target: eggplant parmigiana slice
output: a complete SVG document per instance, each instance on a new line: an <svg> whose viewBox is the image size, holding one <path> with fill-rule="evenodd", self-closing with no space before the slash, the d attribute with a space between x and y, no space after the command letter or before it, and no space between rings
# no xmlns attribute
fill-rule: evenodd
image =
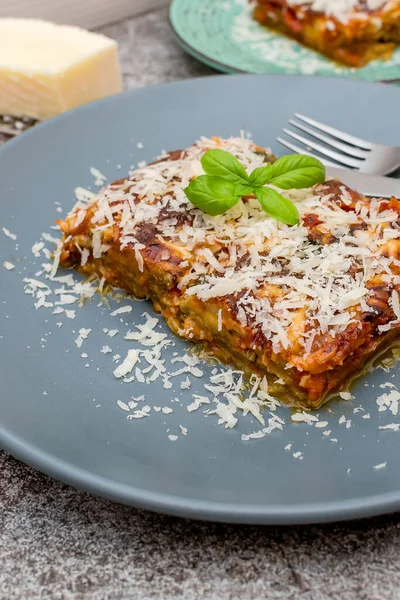
<svg viewBox="0 0 400 600"><path fill-rule="evenodd" d="M258 22L292 38L336 61L351 67L362 67L376 59L386 60L390 58L396 45L400 44L400 2L396 0L255 0L254 17Z"/></svg>
<svg viewBox="0 0 400 600"><path fill-rule="evenodd" d="M262 376L281 389L280 397L307 407L318 407L330 392L342 389L364 364L394 340L400 330L400 200L368 199L334 178L308 189L282 192L297 205L300 216L300 225L287 226L267 216L255 198L247 196L225 214L213 217L194 207L183 192L192 178L202 174L200 157L210 148L221 148L234 154L249 172L276 157L244 138L202 139L189 148L166 154L155 163L139 168L128 177L112 183L87 202L79 201L64 221L58 221L63 233L60 264L65 267L74 267L87 276L94 275L138 298L149 298L174 332L185 339L200 342L211 355Z"/></svg>

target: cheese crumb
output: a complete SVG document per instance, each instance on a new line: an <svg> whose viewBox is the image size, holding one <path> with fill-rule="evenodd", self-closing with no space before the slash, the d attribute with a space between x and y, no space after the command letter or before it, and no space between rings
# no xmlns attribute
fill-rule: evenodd
<svg viewBox="0 0 400 600"><path fill-rule="evenodd" d="M4 261L3 264L4 268L9 271L15 269L15 265L12 263L8 261Z"/></svg>
<svg viewBox="0 0 400 600"><path fill-rule="evenodd" d="M318 417L312 414L304 412L298 412L291 415L291 420L294 422L298 422L313 423L318 421Z"/></svg>
<svg viewBox="0 0 400 600"><path fill-rule="evenodd" d="M129 406L127 404L120 400L119 401L118 399L117 404L122 410L129 412L130 410Z"/></svg>
<svg viewBox="0 0 400 600"><path fill-rule="evenodd" d="M222 326L223 322L222 319L222 309L219 309L218 312L218 331L222 331Z"/></svg>
<svg viewBox="0 0 400 600"><path fill-rule="evenodd" d="M95 179L94 185L98 186L103 186L105 181L107 180L107 177L96 168L91 166L90 170L91 176L92 174Z"/></svg>
<svg viewBox="0 0 400 600"><path fill-rule="evenodd" d="M400 392L395 389L391 389L390 391L379 396L376 400L378 407L378 412L382 412L388 410L388 408L393 415L398 415L399 408Z"/></svg>
<svg viewBox="0 0 400 600"><path fill-rule="evenodd" d="M375 469L378 470L386 467L387 466L387 462L383 462L383 463L378 464L372 467Z"/></svg>
<svg viewBox="0 0 400 600"><path fill-rule="evenodd" d="M107 345L103 345L100 351L100 352L104 354L111 353L112 353L112 349Z"/></svg>
<svg viewBox="0 0 400 600"><path fill-rule="evenodd" d="M400 429L400 424L396 423L391 423L383 426L379 426L379 429L382 430L388 430L399 431Z"/></svg>
<svg viewBox="0 0 400 600"><path fill-rule="evenodd" d="M130 373L138 361L139 357L138 351L135 349L129 349L126 357L122 363L115 369L113 373L116 378L120 378L125 376Z"/></svg>
<svg viewBox="0 0 400 600"><path fill-rule="evenodd" d="M341 391L340 393L339 391L339 396L344 400L350 400L354 399L354 397L350 392L346 391Z"/></svg>
<svg viewBox="0 0 400 600"><path fill-rule="evenodd" d="M79 335L77 339L76 338L75 343L79 349L82 345L84 340L87 339L88 336L91 331L90 327L89 329L82 328L80 329L79 330Z"/></svg>
<svg viewBox="0 0 400 600"><path fill-rule="evenodd" d="M110 313L112 315L110 316L115 316L127 313L130 313L132 310L132 306L128 305L127 305L117 309Z"/></svg>
<svg viewBox="0 0 400 600"><path fill-rule="evenodd" d="M180 386L182 390L186 389L190 389L191 385L191 383L188 377L186 377L186 378L183 382L182 381Z"/></svg>
<svg viewBox="0 0 400 600"><path fill-rule="evenodd" d="M10 239L15 241L17 238L17 236L9 231L7 228L3 227L2 226L3 233Z"/></svg>
<svg viewBox="0 0 400 600"><path fill-rule="evenodd" d="M44 247L45 245L43 241L39 241L34 244L31 249L33 254L35 257L39 257L40 256L40 252Z"/></svg>

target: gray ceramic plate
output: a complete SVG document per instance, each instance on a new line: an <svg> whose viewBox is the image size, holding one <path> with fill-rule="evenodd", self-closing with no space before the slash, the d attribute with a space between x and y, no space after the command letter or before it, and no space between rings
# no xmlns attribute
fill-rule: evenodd
<svg viewBox="0 0 400 600"><path fill-rule="evenodd" d="M400 386L400 372L396 367L389 374L380 369L355 386L353 402L341 402L321 410L318 418L330 422L327 428L291 423L289 411L281 409L279 414L287 421L283 431L274 431L260 440L241 441L241 435L259 428L247 416L231 431L217 425L215 417L187 411L193 392L205 389L200 378L188 390L165 390L158 380L151 385L124 384L112 377L113 359L99 350L106 343L123 356L129 345L120 334L111 339L101 330L121 325L108 309L93 302L78 310L74 321L45 309L34 310L32 298L24 293L23 278L34 276L44 259L34 257L30 248L59 216L54 202L60 202L65 213L72 205L74 187L94 185L89 169L93 165L111 179L123 176L132 163L153 158L163 149L183 148L202 135L230 136L243 129L252 133L257 142L280 154L275 138L295 110L377 142L399 144L397 125L400 90L386 85L327 79L278 76L218 76L130 92L70 112L35 128L0 149L0 313L1 385L0 442L4 448L27 463L74 486L124 503L172 514L213 520L254 523L297 523L337 520L394 511L400 507L400 432L378 428L400 420L388 410L379 413L375 398L385 391L378 386L388 381ZM173 406L173 414L151 412L150 417L131 421L115 402L145 393L147 405ZM143 321L143 310L151 311L149 304L131 302L133 310L122 319L129 325ZM74 342L80 327L93 329L79 351ZM168 352L180 352L189 346L178 340ZM1 226L17 235L17 241L2 234ZM9 272L2 265L7 260L17 266ZM180 434L179 424L189 429L187 437ZM171 434L179 436L175 442L168 439Z"/></svg>

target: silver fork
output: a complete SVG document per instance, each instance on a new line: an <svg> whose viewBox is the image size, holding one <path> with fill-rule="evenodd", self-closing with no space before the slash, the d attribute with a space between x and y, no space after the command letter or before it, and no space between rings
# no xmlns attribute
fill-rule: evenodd
<svg viewBox="0 0 400 600"><path fill-rule="evenodd" d="M306 146L304 148L281 137L277 138L278 142L297 153L305 154L316 157L327 166L355 169L361 172L383 175L388 175L400 167L400 147L394 147L377 144L364 140L300 114L295 113L296 120L290 119L289 123L299 130L304 132L316 140L320 140L323 144L285 128L282 129L286 135Z"/></svg>

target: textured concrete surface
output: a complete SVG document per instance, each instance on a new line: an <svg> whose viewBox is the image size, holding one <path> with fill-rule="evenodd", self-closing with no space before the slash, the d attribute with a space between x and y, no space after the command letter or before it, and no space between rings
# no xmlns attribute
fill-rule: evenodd
<svg viewBox="0 0 400 600"><path fill-rule="evenodd" d="M34 471L3 452L0 456L0 600L48 598L58 600L176 599L271 600L400 600L400 516L392 516L338 525L282 528L240 527L192 522L153 514L114 504L75 490ZM121 42L123 67L127 88L211 73L207 69L183 54L173 41L163 10L105 29L106 33Z"/></svg>
<svg viewBox="0 0 400 600"><path fill-rule="evenodd" d="M126 88L141 87L159 83L214 73L211 69L199 63L184 53L176 43L169 26L166 9L151 12L146 15L104 28L100 31L119 41L121 62Z"/></svg>
<svg viewBox="0 0 400 600"><path fill-rule="evenodd" d="M155 599L292 600L396 600L400 598L400 519L396 516L337 525L289 528L232 526L194 522L139 511L90 496L54 481L4 454L0 458L1 485L0 506L0 598L10 600L23 598L82 599Z"/></svg>

